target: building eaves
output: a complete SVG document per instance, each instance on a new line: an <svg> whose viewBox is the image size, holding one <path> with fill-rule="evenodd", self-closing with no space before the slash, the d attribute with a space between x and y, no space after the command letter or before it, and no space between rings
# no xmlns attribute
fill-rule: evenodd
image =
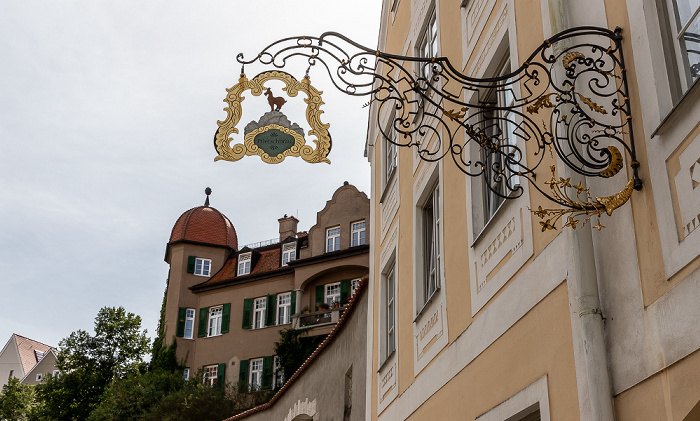
<svg viewBox="0 0 700 421"><path fill-rule="evenodd" d="M365 254L369 252L369 245L362 245L360 246L350 247L350 248L332 252L328 252L318 255L302 259L295 260L288 263L290 267L298 267L330 261L336 260L357 255Z"/></svg>

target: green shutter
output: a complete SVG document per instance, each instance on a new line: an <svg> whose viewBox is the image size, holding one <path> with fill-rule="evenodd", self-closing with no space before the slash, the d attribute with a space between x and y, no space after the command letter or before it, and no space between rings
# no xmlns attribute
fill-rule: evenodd
<svg viewBox="0 0 700 421"><path fill-rule="evenodd" d="M217 369L217 383L216 385L217 389L223 389L225 384L225 374L226 364L224 363L219 363Z"/></svg>
<svg viewBox="0 0 700 421"><path fill-rule="evenodd" d="M263 369L261 387L263 389L270 389L272 384L272 376L273 356L267 356L263 358Z"/></svg>
<svg viewBox="0 0 700 421"><path fill-rule="evenodd" d="M266 326L271 326L275 325L276 311L276 294L268 295L267 294L266 315Z"/></svg>
<svg viewBox="0 0 700 421"><path fill-rule="evenodd" d="M344 305L348 299L350 294L350 280L346 279L345 280L341 280L340 291L340 305Z"/></svg>
<svg viewBox="0 0 700 421"><path fill-rule="evenodd" d="M324 285L319 285L317 286L316 287L316 298L315 296L316 311L320 310L319 309L319 304L320 304L324 302Z"/></svg>
<svg viewBox="0 0 700 421"><path fill-rule="evenodd" d="M248 378L248 369L249 361L247 360L241 360L240 363L239 379L239 383L247 384Z"/></svg>
<svg viewBox="0 0 700 421"><path fill-rule="evenodd" d="M291 294L291 310L290 314L292 315L296 314L296 291L292 291Z"/></svg>
<svg viewBox="0 0 700 421"><path fill-rule="evenodd" d="M253 299L248 298L244 299L243 311L242 328L245 329L250 329L251 327L252 305L252 300Z"/></svg>
<svg viewBox="0 0 700 421"><path fill-rule="evenodd" d="M185 326L186 312L187 309L185 308L180 307L178 311L178 315L176 332L176 336L179 337L183 337L184 335Z"/></svg>
<svg viewBox="0 0 700 421"><path fill-rule="evenodd" d="M206 336L207 324L208 312L208 308L201 308L199 312L198 331L198 337L204 337Z"/></svg>
<svg viewBox="0 0 700 421"><path fill-rule="evenodd" d="M188 256L188 262L187 269L187 273L194 273L195 269L195 266L196 256Z"/></svg>
<svg viewBox="0 0 700 421"><path fill-rule="evenodd" d="M222 325L221 332L222 334L227 333L229 332L230 316L231 303L226 303L224 305L223 303L222 320Z"/></svg>

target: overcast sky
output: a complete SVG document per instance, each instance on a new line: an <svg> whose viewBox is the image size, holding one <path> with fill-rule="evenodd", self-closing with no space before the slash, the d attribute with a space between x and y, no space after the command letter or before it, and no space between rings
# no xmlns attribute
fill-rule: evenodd
<svg viewBox="0 0 700 421"><path fill-rule="evenodd" d="M376 48L381 1L205 1L60 1L2 0L0 10L0 348L14 332L53 346L77 328L92 331L95 314L103 306L121 306L141 316L150 336L154 337L168 270L163 254L174 222L186 210L205 203L204 187L212 187L211 205L227 215L237 230L240 245L277 237L279 218L286 214L297 214L300 230L308 230L332 193L347 180L369 195L369 165L363 155L367 123L364 99L341 95L323 76L321 67L311 70L312 85L325 92L322 121L329 123L333 142L330 164L308 164L296 157L277 165L264 164L258 157L247 157L235 163L214 160L213 136L219 120L225 119L225 89L237 83L240 70L235 58L240 51L249 57L280 37L338 31L371 48ZM303 127L304 103L289 100L283 111ZM264 97L246 97L240 128L260 115L249 114L255 101L265 101ZM286 69L300 80L306 66ZM266 68L245 68L249 79Z"/></svg>

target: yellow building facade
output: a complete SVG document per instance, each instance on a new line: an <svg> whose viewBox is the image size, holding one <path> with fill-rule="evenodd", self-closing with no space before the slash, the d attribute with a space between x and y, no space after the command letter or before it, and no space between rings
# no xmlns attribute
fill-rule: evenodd
<svg viewBox="0 0 700 421"><path fill-rule="evenodd" d="M409 420L454 419L486 421L555 420L700 420L700 232L700 152L700 86L695 82L700 72L700 7L697 2L680 0L462 0L384 0L377 49L390 54L419 57L447 57L459 72L474 78L500 77L515 71L547 39L572 27L620 28L629 92L631 126L618 134L626 137L633 128L641 189L611 215L602 215L595 229L596 218L572 228L547 229L532 210L552 205L523 178L521 195L503 200L490 196L482 178L465 175L434 136L424 135L421 147L446 154L445 159L421 159L414 147L394 146L384 133L401 143L393 128L404 111L372 102L366 150L372 168L370 277L368 323L367 420ZM580 182L601 197L621 191L632 176L629 156L621 173L605 179L579 176L569 171L559 155L536 148L536 143L518 139L527 161L543 159L536 176L546 181L551 163L558 175ZM464 162L477 161L483 152L477 145L463 151ZM418 77L431 74L421 64L401 62ZM509 99L496 89L483 101L498 104ZM430 112L429 104L418 99L412 115ZM520 96L530 88L524 82L515 88ZM463 129L457 136L464 145L469 134ZM406 100L416 94L406 89ZM466 117L476 110L462 109ZM435 119L435 132L443 130Z"/></svg>

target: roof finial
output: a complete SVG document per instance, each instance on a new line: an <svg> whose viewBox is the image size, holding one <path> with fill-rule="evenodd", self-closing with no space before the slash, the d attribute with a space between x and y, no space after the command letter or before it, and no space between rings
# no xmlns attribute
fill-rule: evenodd
<svg viewBox="0 0 700 421"><path fill-rule="evenodd" d="M210 203L209 202L209 196L212 192L211 188L207 187L205 190L205 194L207 195L204 206L209 207Z"/></svg>

